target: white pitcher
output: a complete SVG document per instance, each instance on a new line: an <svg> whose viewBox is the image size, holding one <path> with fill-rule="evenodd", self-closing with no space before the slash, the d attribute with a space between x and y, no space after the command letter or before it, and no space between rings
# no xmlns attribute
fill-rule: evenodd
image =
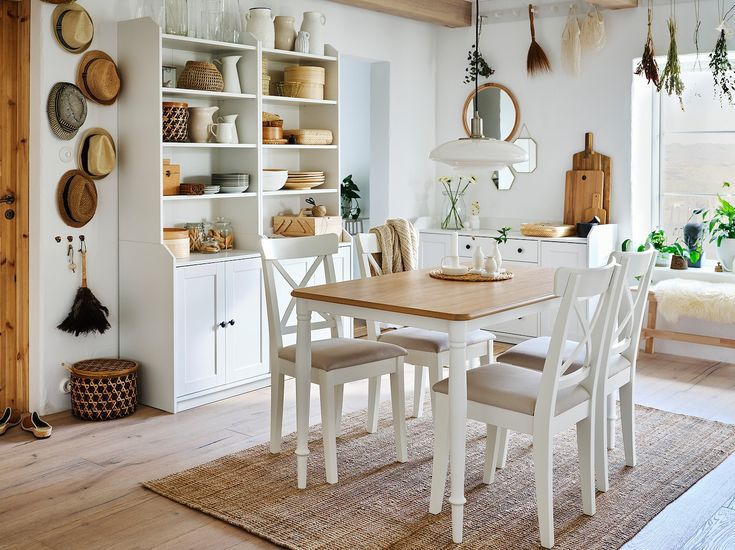
<svg viewBox="0 0 735 550"><path fill-rule="evenodd" d="M233 114L229 115L226 115L218 117L217 122L220 123L232 123L234 128L233 132L232 139L231 143L235 144L239 144L239 139L236 126L236 121L238 117L238 114Z"/></svg>
<svg viewBox="0 0 735 550"><path fill-rule="evenodd" d="M241 88L237 64L242 57L234 55L232 56L225 56L220 59L222 60L213 60L216 64L220 65L224 83L224 92L236 94L241 94Z"/></svg>
<svg viewBox="0 0 735 550"><path fill-rule="evenodd" d="M301 53L309 53L309 33L305 31L299 31L294 45L294 51Z"/></svg>
<svg viewBox="0 0 735 550"><path fill-rule="evenodd" d="M208 130L212 138L214 138L217 143L228 144L234 143L234 138L236 131L235 124L230 122L222 122L209 125Z"/></svg>
<svg viewBox="0 0 735 550"><path fill-rule="evenodd" d="M309 49L309 53L319 55L324 55L324 26L326 23L326 17L319 12L304 12L301 30L309 33L309 40L310 44Z"/></svg>
<svg viewBox="0 0 735 550"><path fill-rule="evenodd" d="M188 135L190 142L199 143L205 143L208 141L209 133L208 127L213 123L212 116L218 111L219 107L213 106L211 107L189 107Z"/></svg>
<svg viewBox="0 0 735 550"><path fill-rule="evenodd" d="M272 49L275 47L275 33L274 20L271 14L271 8L258 7L256 8L250 8L249 12L245 14L246 24L246 30L262 42L262 47Z"/></svg>

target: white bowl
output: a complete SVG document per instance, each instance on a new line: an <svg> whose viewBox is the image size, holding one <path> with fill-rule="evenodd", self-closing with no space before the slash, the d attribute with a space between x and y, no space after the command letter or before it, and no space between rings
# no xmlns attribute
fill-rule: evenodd
<svg viewBox="0 0 735 550"><path fill-rule="evenodd" d="M279 190L284 187L288 178L288 170L264 169L262 174L261 189L264 191L274 191Z"/></svg>
<svg viewBox="0 0 735 550"><path fill-rule="evenodd" d="M441 270L442 274L450 276L458 276L465 275L469 272L469 268L466 266L448 266L442 265Z"/></svg>

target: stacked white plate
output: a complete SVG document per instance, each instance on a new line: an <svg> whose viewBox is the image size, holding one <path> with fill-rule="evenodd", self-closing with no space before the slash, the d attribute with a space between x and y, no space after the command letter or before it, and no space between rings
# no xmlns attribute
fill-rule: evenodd
<svg viewBox="0 0 735 550"><path fill-rule="evenodd" d="M285 186L288 189L301 190L314 188L324 184L325 182L325 175L323 171L289 171L287 180Z"/></svg>
<svg viewBox="0 0 735 550"><path fill-rule="evenodd" d="M204 194L215 194L219 193L221 188L220 185L209 185L204 187Z"/></svg>
<svg viewBox="0 0 735 550"><path fill-rule="evenodd" d="M249 187L249 174L243 173L223 173L219 174L212 174L212 186L220 186L219 193L244 193Z"/></svg>

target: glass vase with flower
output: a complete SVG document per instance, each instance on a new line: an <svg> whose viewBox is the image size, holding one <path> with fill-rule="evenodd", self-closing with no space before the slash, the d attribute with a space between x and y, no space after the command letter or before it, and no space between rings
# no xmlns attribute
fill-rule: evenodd
<svg viewBox="0 0 735 550"><path fill-rule="evenodd" d="M442 209L441 224L441 229L452 229L459 230L465 228L464 219L466 215L466 207L464 197L469 187L476 182L475 176L465 176L461 175L456 177L444 176L438 180L442 185L444 189L442 193L444 201L444 208Z"/></svg>

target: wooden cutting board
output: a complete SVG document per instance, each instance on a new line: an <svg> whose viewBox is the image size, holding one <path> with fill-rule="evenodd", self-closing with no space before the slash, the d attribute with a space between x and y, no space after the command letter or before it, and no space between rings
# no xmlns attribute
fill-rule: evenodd
<svg viewBox="0 0 735 550"><path fill-rule="evenodd" d="M595 194L603 197L605 173L601 170L572 170L567 172L566 177L566 182L564 216L564 223L574 225L577 223L589 221L585 216L588 209L596 208L593 198Z"/></svg>
<svg viewBox="0 0 735 550"><path fill-rule="evenodd" d="M593 134L589 132L585 134L585 149L573 155L572 166L572 170L602 170L604 173L604 187L602 195L603 202L602 207L607 213L607 223L611 223L610 219L611 197L611 157L598 153L593 150Z"/></svg>
<svg viewBox="0 0 735 550"><path fill-rule="evenodd" d="M592 200L592 207L585 209L583 214L585 221L589 221L595 217L599 218L601 224L607 223L607 213L602 207L602 196L598 193L593 193Z"/></svg>

